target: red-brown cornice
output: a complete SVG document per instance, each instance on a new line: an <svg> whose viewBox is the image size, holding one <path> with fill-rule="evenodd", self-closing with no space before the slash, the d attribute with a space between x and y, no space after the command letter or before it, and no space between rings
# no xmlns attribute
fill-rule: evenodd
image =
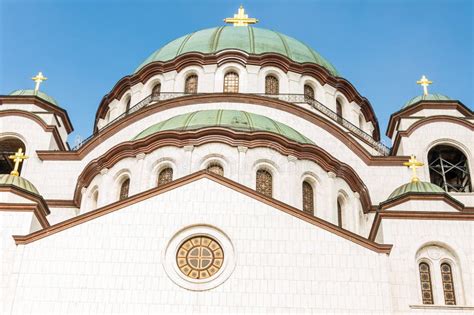
<svg viewBox="0 0 474 315"><path fill-rule="evenodd" d="M66 151L66 148L61 138L58 130L56 126L52 125L47 125L41 118L34 114L30 112L21 110L13 109L5 110L0 111L0 117L5 116L17 116L26 118L31 120L40 125L45 132L50 132L53 136L58 147L62 151Z"/></svg>
<svg viewBox="0 0 474 315"><path fill-rule="evenodd" d="M423 118L418 120L408 127L405 131L401 131L396 134L395 140L393 143L392 151L395 155L398 150L400 144L403 137L408 137L416 130L425 125L438 122L447 122L460 125L465 127L471 130L474 130L474 124L465 118L454 117L454 116L441 115L439 116L432 116Z"/></svg>
<svg viewBox="0 0 474 315"><path fill-rule="evenodd" d="M230 50L228 51L222 51L216 54L204 54L196 52L190 52L179 56L172 60L165 62L157 61L148 64L135 73L124 77L118 81L111 91L103 97L96 113L95 119L94 130L97 130L97 123L100 118L104 118L108 108L108 104L114 99L120 99L127 90L132 86L139 83L144 83L153 76L174 70L179 72L186 67L195 65L200 66L212 64L222 64L228 62L236 62L243 65L272 66L276 67L285 72L289 71L313 77L323 85L328 84L342 92L349 102L353 101L361 105L361 110L367 121L371 121L375 127L373 136L376 140L380 140L380 131L377 119L370 103L365 97L361 96L352 84L344 78L332 76L327 69L319 65L311 63L297 63L284 56L274 53L269 53L258 55L249 54L236 50Z"/></svg>
<svg viewBox="0 0 474 315"><path fill-rule="evenodd" d="M227 178L205 171L201 171L181 178L159 187L154 188L90 212L75 217L39 231L23 236L13 236L17 245L22 244L27 244L81 224L134 204L195 181L206 178L225 186L236 191L266 204L272 207L343 238L378 253L389 254L393 245L385 244L379 244L369 240L361 236L341 228L317 217L308 214L300 210L290 206L282 202L258 193L252 189L237 183Z"/></svg>
<svg viewBox="0 0 474 315"><path fill-rule="evenodd" d="M457 110L467 118L473 118L474 114L471 110L459 101L452 100L446 101L426 101L422 100L406 108L404 108L397 112L391 114L387 128L386 135L390 138L392 138L396 126L402 118L406 118L422 110L427 109ZM393 149L392 152L396 152Z"/></svg>
<svg viewBox="0 0 474 315"><path fill-rule="evenodd" d="M204 94L190 95L161 101L156 104L148 106L123 118L116 123L102 130L91 140L84 145L77 151L64 152L48 151L36 151L41 160L80 160L104 141L120 130L131 124L155 113L182 106L196 104L211 103L238 102L253 105L262 105L272 108L282 110L300 117L315 125L319 126L332 134L357 155L368 165L388 166L399 165L408 158L404 157L395 157L373 156L353 137L331 121L304 108L290 103L262 96L246 94Z"/></svg>
<svg viewBox="0 0 474 315"><path fill-rule="evenodd" d="M71 122L67 113L67 111L39 97L35 96L13 95L0 95L0 105L5 104L33 104L45 110L53 113L61 118L64 124L66 130L68 134L74 130Z"/></svg>
<svg viewBox="0 0 474 315"><path fill-rule="evenodd" d="M162 147L169 146L182 147L190 145L198 146L210 143L223 143L234 147L243 146L250 148L264 147L273 149L284 155L293 155L300 159L313 161L328 172L332 172L346 181L352 190L359 193L362 207L366 211L370 210L371 203L368 189L358 175L350 166L335 159L324 150L316 145L296 143L276 134L265 132L255 132L251 133L239 132L217 127L213 127L194 131L164 131L156 133L140 140L125 142L111 149L100 157L90 162L79 176L74 195L74 203L80 205L82 187L87 187L95 176L99 174L101 169L111 167L124 158L133 157L140 153L150 153Z"/></svg>

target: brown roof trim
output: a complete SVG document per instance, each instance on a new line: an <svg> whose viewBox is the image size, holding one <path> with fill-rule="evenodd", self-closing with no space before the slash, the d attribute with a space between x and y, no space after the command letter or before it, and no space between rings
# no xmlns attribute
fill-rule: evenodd
<svg viewBox="0 0 474 315"><path fill-rule="evenodd" d="M129 206L163 193L203 178L206 178L246 195L293 216L364 247L379 253L389 254L393 245L378 244L323 220L305 213L302 211L281 202L258 193L252 189L237 183L227 178L210 173L206 171L200 171L181 178L159 187L154 188L98 209L78 216L44 229L25 236L13 236L17 245L20 244L27 244L67 229Z"/></svg>
<svg viewBox="0 0 474 315"><path fill-rule="evenodd" d="M454 109L459 111L459 112L467 117L472 117L474 115L472 111L467 107L459 101L451 100L447 101L421 101L417 103L392 114L391 114L387 128L386 135L391 139L395 130L395 126L397 125L401 118L406 118L424 109L443 109L450 110Z"/></svg>
<svg viewBox="0 0 474 315"><path fill-rule="evenodd" d="M43 228L49 227L50 225L46 217L50 212L48 206L42 197L34 194L28 191L18 187L11 185L0 185L0 192L5 192L12 193L29 200L35 203L34 204L14 203L0 203L0 209L3 211L33 211L38 220Z"/></svg>
<svg viewBox="0 0 474 315"><path fill-rule="evenodd" d="M105 117L109 103L114 99L120 99L127 90L137 83L144 83L153 76L174 70L179 72L188 66L196 65L200 66L212 64L216 64L220 65L229 62L237 62L243 65L269 66L273 66L278 68L285 72L289 71L310 76L319 81L321 85L328 84L342 92L349 102L353 101L361 105L361 110L367 121L371 121L374 125L374 139L380 140L380 131L377 118L371 105L367 98L361 96L352 84L344 78L332 76L327 69L319 65L311 63L297 63L284 56L274 53L269 53L258 55L249 54L244 52L233 50L228 50L213 54L204 54L196 52L191 52L183 54L170 61L164 62L153 62L148 64L142 68L135 74L125 76L118 81L110 92L103 97L96 113L95 119L94 130L97 130L97 123L99 118Z"/></svg>
<svg viewBox="0 0 474 315"><path fill-rule="evenodd" d="M267 132L254 132L250 133L234 131L225 128L214 127L191 131L164 131L153 134L140 140L124 142L112 148L98 158L93 160L84 168L77 181L74 196L74 202L79 205L81 200L81 188L88 186L101 169L111 167L124 158L133 157L140 153L149 153L165 146L183 147L189 145L198 146L213 142L222 143L233 147L244 146L250 148L257 148L261 147L270 148L284 155L293 155L300 159L313 161L326 171L330 171L346 181L352 190L359 193L362 207L365 211L370 208L371 203L368 189L356 172L348 165L334 158L323 149L315 145L297 143L282 136Z"/></svg>
<svg viewBox="0 0 474 315"><path fill-rule="evenodd" d="M378 232L382 219L391 219L414 220L449 220L470 221L474 220L474 212L443 212L421 211L393 211L381 211L377 212L368 238L369 240L374 241Z"/></svg>
<svg viewBox="0 0 474 315"><path fill-rule="evenodd" d="M66 148L62 140L58 130L56 126L52 125L48 125L37 115L27 111L12 109L4 110L0 111L0 117L5 116L18 116L27 118L35 122L42 127L44 131L52 133L56 143L61 151L66 151Z"/></svg>
<svg viewBox="0 0 474 315"><path fill-rule="evenodd" d="M72 124L68 115L67 111L62 108L48 102L39 97L35 96L8 95L0 95L0 105L5 104L21 104L30 103L36 105L61 117L64 124L66 130L68 134L74 130Z"/></svg>
<svg viewBox="0 0 474 315"><path fill-rule="evenodd" d="M423 126L431 123L442 122L448 122L460 125L472 130L474 130L474 124L465 118L454 117L454 116L441 115L437 116L426 117L419 120L415 122L411 125L405 131L401 131L396 134L395 140L392 147L392 151L395 155L398 150L402 137L409 137L414 131Z"/></svg>
<svg viewBox="0 0 474 315"><path fill-rule="evenodd" d="M53 199L49 199L45 201L50 208L78 208L78 205L72 200L65 200Z"/></svg>
<svg viewBox="0 0 474 315"><path fill-rule="evenodd" d="M359 142L346 132L332 122L306 109L284 101L277 100L262 96L245 94L233 94L216 93L212 94L205 94L191 95L162 101L153 105L148 106L127 116L104 130L100 131L95 137L84 145L77 151L60 152L56 151L36 151L41 160L80 160L106 139L108 139L118 131L135 122L156 113L173 108L189 105L202 103L229 102L239 102L254 105L261 105L280 110L296 115L328 131L337 138L362 159L367 165L388 166L400 165L409 158L402 156L372 156Z"/></svg>
<svg viewBox="0 0 474 315"><path fill-rule="evenodd" d="M447 193L426 193L408 192L397 197L380 203L378 209L382 211L411 200L434 201L443 201L445 202L454 208L459 211L463 211L465 205Z"/></svg>

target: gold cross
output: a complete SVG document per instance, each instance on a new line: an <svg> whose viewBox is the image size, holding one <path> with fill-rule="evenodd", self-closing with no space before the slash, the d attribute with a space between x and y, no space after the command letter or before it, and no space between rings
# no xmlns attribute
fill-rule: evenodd
<svg viewBox="0 0 474 315"><path fill-rule="evenodd" d="M419 166L420 167L424 165L424 163L417 161L415 156L413 155L411 155L411 157L408 162L404 162L403 165L407 166L412 169L413 173L412 175L411 182L418 182L420 181L417 175L416 170Z"/></svg>
<svg viewBox="0 0 474 315"><path fill-rule="evenodd" d="M239 7L237 15L235 13L233 18L225 18L224 21L226 23L232 24L235 26L246 26L250 24L256 24L258 21L258 19L252 18L248 18L248 15L246 14L244 9L242 5Z"/></svg>
<svg viewBox="0 0 474 315"><path fill-rule="evenodd" d="M424 87L423 88L424 95L428 95L428 86L433 83L433 82L428 79L425 75L422 75L421 79L418 81L416 83Z"/></svg>
<svg viewBox="0 0 474 315"><path fill-rule="evenodd" d="M17 176L19 176L19 174L18 170L21 162L22 164L23 160L28 159L29 157L23 154L21 148L19 148L17 152L13 155L10 155L9 158L15 162L14 168L11 172L10 175Z"/></svg>
<svg viewBox="0 0 474 315"><path fill-rule="evenodd" d="M47 78L43 76L42 72L39 72L36 76L32 77L32 80L36 83L35 88L35 92L39 90L40 85L43 81L47 80Z"/></svg>

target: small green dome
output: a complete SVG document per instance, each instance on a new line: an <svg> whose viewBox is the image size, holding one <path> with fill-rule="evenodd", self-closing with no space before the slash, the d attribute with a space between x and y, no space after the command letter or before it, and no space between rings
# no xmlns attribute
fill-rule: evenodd
<svg viewBox="0 0 474 315"><path fill-rule="evenodd" d="M136 70L135 72L151 62L172 60L178 56L188 52L199 52L205 54L211 54L228 49L240 50L250 54L276 53L285 56L291 60L300 63L315 63L327 69L332 75L337 76L339 75L334 66L315 51L304 43L286 35L270 30L247 26L236 27L232 26L223 26L201 30L181 37L170 42L150 55Z"/></svg>
<svg viewBox="0 0 474 315"><path fill-rule="evenodd" d="M10 95L21 96L36 96L42 99L59 107L59 105L57 101L52 97L41 91L37 91L30 89L27 89L23 90L16 90L10 93Z"/></svg>
<svg viewBox="0 0 474 315"><path fill-rule="evenodd" d="M22 177L18 176L15 176L7 174L0 174L0 186L15 186L19 188L23 189L37 195L40 195L38 191L34 185L30 182Z"/></svg>
<svg viewBox="0 0 474 315"><path fill-rule="evenodd" d="M407 102L403 107L404 108L406 108L412 105L421 101L447 101L451 100L449 97L441 94L429 94L427 95L423 95L414 97Z"/></svg>
<svg viewBox="0 0 474 315"><path fill-rule="evenodd" d="M446 192L440 187L434 184L427 182L423 182L419 181L417 182L411 182L403 185L399 187L392 192L388 198L388 200L396 198L405 194L412 193L417 193L442 194Z"/></svg>
<svg viewBox="0 0 474 315"><path fill-rule="evenodd" d="M178 130L180 131L195 130L208 127L219 127L226 128L238 131L252 132L261 131L269 132L277 134L296 142L307 144L314 144L313 142L294 129L282 123L273 120L267 117L243 111L231 110L203 110L180 115L158 123L146 129L137 135L133 140L141 139L158 132L168 130Z"/></svg>

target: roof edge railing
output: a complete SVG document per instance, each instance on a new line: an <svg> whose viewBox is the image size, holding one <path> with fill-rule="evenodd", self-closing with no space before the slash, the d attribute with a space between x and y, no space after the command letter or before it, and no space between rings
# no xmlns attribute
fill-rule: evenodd
<svg viewBox="0 0 474 315"><path fill-rule="evenodd" d="M321 113L328 118L365 140L374 149L379 153L385 156L389 155L391 149L382 143L373 139L373 137L333 111L326 106L309 96L302 94L268 94L248 93L248 95L254 95L278 99L284 101L297 104L305 103L309 105L314 109ZM72 148L71 151L76 151L85 144L97 135L101 133L116 122L129 115L143 108L160 101L197 94L172 92L161 92L159 93L154 93L149 95L120 115L118 116L87 138L83 140ZM208 93L197 93L200 94L210 94Z"/></svg>

